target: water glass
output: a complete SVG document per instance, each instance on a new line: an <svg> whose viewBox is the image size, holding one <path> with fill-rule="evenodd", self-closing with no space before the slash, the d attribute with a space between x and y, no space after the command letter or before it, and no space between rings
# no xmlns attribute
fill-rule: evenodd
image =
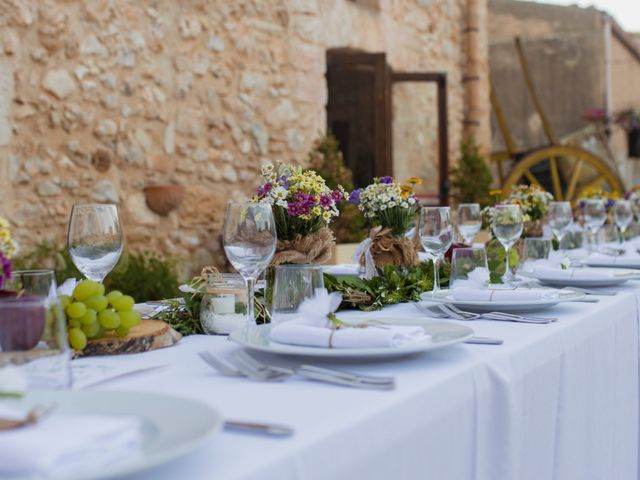
<svg viewBox="0 0 640 480"><path fill-rule="evenodd" d="M571 228L573 221L573 212L570 202L550 202L547 213L548 223L559 244L561 244L564 237Z"/></svg>
<svg viewBox="0 0 640 480"><path fill-rule="evenodd" d="M530 237L524 239L524 241L520 266L525 268L525 264L541 260L548 260L552 249L551 240L543 238L536 238Z"/></svg>
<svg viewBox="0 0 640 480"><path fill-rule="evenodd" d="M587 199L582 201L583 207L583 216L585 225L590 232L592 237L592 241L590 247L592 251L594 246L593 243L597 243L597 232L604 224L606 220L606 208L604 200L600 199Z"/></svg>
<svg viewBox="0 0 640 480"><path fill-rule="evenodd" d="M438 262L441 257L445 254L451 245L453 240L453 231L449 207L424 207L421 209L420 224L420 237L421 243L428 257L433 261L434 269L434 281L433 292L440 289L439 281Z"/></svg>
<svg viewBox="0 0 640 480"><path fill-rule="evenodd" d="M620 231L620 241L623 242L625 233L631 223L633 219L633 212L631 203L627 200L616 200L613 206L613 213L615 222L617 226Z"/></svg>
<svg viewBox="0 0 640 480"><path fill-rule="evenodd" d="M67 243L70 256L74 264L86 278L101 283L117 264L122 254L124 241L120 224L117 207L112 204L85 204L73 206L68 227Z"/></svg>
<svg viewBox="0 0 640 480"><path fill-rule="evenodd" d="M271 319L272 323L278 323L296 318L299 305L306 299L314 296L316 290L324 288L323 270L321 266L288 264L286 265L280 265L275 268L275 278L273 285Z"/></svg>
<svg viewBox="0 0 640 480"><path fill-rule="evenodd" d="M255 283L258 277L269 264L275 253L277 239L275 222L271 206L267 204L256 204L249 202L239 202L229 201L224 224L223 241L225 254L232 265L244 278L247 290L247 321L255 324L255 310L254 297Z"/></svg>
<svg viewBox="0 0 640 480"><path fill-rule="evenodd" d="M7 286L7 290L18 292L18 296L3 295L0 299L0 369L12 369L15 376L23 380L27 389L62 389L69 388L71 384L71 373L70 364L71 352L67 342L65 317L62 306L58 298L54 272L50 270L23 270L13 272L12 277Z"/></svg>
<svg viewBox="0 0 640 480"><path fill-rule="evenodd" d="M598 230L597 237L597 242L599 245L606 244L618 244L622 242L622 237L619 229L617 225L606 224Z"/></svg>
<svg viewBox="0 0 640 480"><path fill-rule="evenodd" d="M478 203L463 203L458 206L457 215L457 227L459 232L462 237L465 244L471 244L473 240L480 230L482 225L481 212L480 207Z"/></svg>
<svg viewBox="0 0 640 480"><path fill-rule="evenodd" d="M468 280L485 283L489 281L489 274L486 251L483 247L472 247L468 248L455 248L452 253L450 281L451 286L455 286L457 282Z"/></svg>
<svg viewBox="0 0 640 480"><path fill-rule="evenodd" d="M508 204L506 205L498 205L494 207L494 214L492 220L492 230L496 238L505 249L505 273L502 278L503 282L507 284L514 280L514 276L509 267L510 249L522 235L524 224L523 212L519 205Z"/></svg>

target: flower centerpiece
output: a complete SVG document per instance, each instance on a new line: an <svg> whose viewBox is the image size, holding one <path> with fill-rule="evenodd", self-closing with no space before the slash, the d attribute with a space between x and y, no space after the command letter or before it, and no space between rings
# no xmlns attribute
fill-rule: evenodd
<svg viewBox="0 0 640 480"><path fill-rule="evenodd" d="M578 208L584 208L584 200L591 199L599 199L604 201L607 212L612 208L616 200L620 198L620 194L616 191L608 192L600 188L595 187L593 188L588 188L581 191L578 197ZM630 195L634 195L634 193L630 192Z"/></svg>
<svg viewBox="0 0 640 480"><path fill-rule="evenodd" d="M333 190L327 186L324 179L313 170L306 170L299 166L282 164L276 166L267 165L262 168L261 173L264 183L257 189L252 201L256 203L266 203L272 206L275 220L278 240L276 252L272 261L273 266L285 263L304 264L322 264L330 260L334 241L333 234L327 225L339 214L337 204L347 198L347 192L340 186Z"/></svg>
<svg viewBox="0 0 640 480"><path fill-rule="evenodd" d="M16 247L10 235L10 226L8 221L4 218L0 216L0 290L4 289L4 285L11 277L12 272L10 259L16 251Z"/></svg>
<svg viewBox="0 0 640 480"><path fill-rule="evenodd" d="M520 205L523 213L524 225L523 237L538 237L542 236L542 221L547 210L550 202L554 200L553 195L537 185L518 185L513 188L508 196L505 200L500 201L499 198L502 193L499 189L490 193L499 200L495 205L515 204ZM486 221L491 225L495 209L492 207L486 207L483 212Z"/></svg>
<svg viewBox="0 0 640 480"><path fill-rule="evenodd" d="M412 239L404 236L415 224L415 219L418 208L418 203L414 193L414 186L423 183L419 178L410 178L403 184L396 181L390 176L379 178L374 178L374 182L363 189L356 189L349 195L349 201L355 203L363 214L370 227L369 236L361 243L354 256L355 259L365 266L365 276L369 278L376 275L375 267L382 267L386 265L403 266L413 266L419 262L415 244Z"/></svg>

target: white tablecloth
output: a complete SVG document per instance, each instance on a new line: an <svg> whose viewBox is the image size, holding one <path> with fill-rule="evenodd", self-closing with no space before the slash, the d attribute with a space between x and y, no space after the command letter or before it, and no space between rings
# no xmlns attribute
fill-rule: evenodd
<svg viewBox="0 0 640 480"><path fill-rule="evenodd" d="M561 318L556 324L538 325L488 321L469 322L478 335L502 337L506 342L502 346L462 345L411 357L375 362L327 361L323 364L364 373L396 376L397 390L388 392L356 390L294 379L278 384L257 383L249 380L222 377L203 363L195 354L200 350L228 351L238 347L221 337L193 336L170 348L143 354L88 360L111 364L139 362L169 364L168 368L101 384L93 388L163 392L197 399L217 407L226 418L284 423L295 428L296 435L286 440L223 432L201 449L181 459L131 478L148 480L229 479L261 480L314 479L547 480L638 479L639 372L637 287L624 286L616 297L601 297L598 304L570 303L545 312ZM399 305L366 316L418 315L410 305Z"/></svg>

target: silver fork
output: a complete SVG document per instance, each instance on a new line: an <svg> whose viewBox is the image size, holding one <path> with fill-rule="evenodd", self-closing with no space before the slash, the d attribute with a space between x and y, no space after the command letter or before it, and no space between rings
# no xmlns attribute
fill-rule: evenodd
<svg viewBox="0 0 640 480"><path fill-rule="evenodd" d="M395 386L393 377L376 377L360 375L308 365L302 365L296 368L284 368L263 364L244 352L238 352L233 355L233 365L207 351L203 351L198 354L205 362L225 376L234 377L247 377L259 381L282 381L291 376L298 375L309 379L358 388L367 388L381 390L392 390Z"/></svg>
<svg viewBox="0 0 640 480"><path fill-rule="evenodd" d="M239 369L246 374L253 373L263 376L267 380L275 379L273 380L283 379L290 376L297 375L310 379L320 381L358 388L368 388L382 390L389 390L395 388L395 381L393 377L385 377L371 376L356 374L320 367L308 365L301 365L297 367L287 368L267 364L259 361L245 351L239 351L232 355Z"/></svg>

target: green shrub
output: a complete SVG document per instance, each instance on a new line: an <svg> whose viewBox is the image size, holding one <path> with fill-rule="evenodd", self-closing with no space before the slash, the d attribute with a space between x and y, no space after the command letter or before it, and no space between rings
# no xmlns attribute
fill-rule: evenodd
<svg viewBox="0 0 640 480"><path fill-rule="evenodd" d="M334 189L340 184L349 192L354 189L353 175L350 169L345 166L342 153L339 149L337 139L330 133L317 140L308 155L309 167L313 169L324 178L329 188ZM338 205L340 214L330 225L339 243L354 242L360 242L366 233L366 227L364 218L355 204L344 202Z"/></svg>
<svg viewBox="0 0 640 480"><path fill-rule="evenodd" d="M479 203L481 208L493 204L490 194L491 185L493 181L492 174L473 137L468 137L461 143L461 157L458 165L451 170L451 176L452 196L456 203Z"/></svg>
<svg viewBox="0 0 640 480"><path fill-rule="evenodd" d="M107 277L104 282L108 289L117 289L134 297L137 302L173 298L179 295L177 273L175 260L162 258L155 254L149 252L124 254L115 268ZM30 269L47 268L54 269L56 273L56 279L59 285L67 278L83 278L73 263L66 248L62 247L54 241L47 241L37 245L31 252L19 256L12 260L14 269Z"/></svg>

